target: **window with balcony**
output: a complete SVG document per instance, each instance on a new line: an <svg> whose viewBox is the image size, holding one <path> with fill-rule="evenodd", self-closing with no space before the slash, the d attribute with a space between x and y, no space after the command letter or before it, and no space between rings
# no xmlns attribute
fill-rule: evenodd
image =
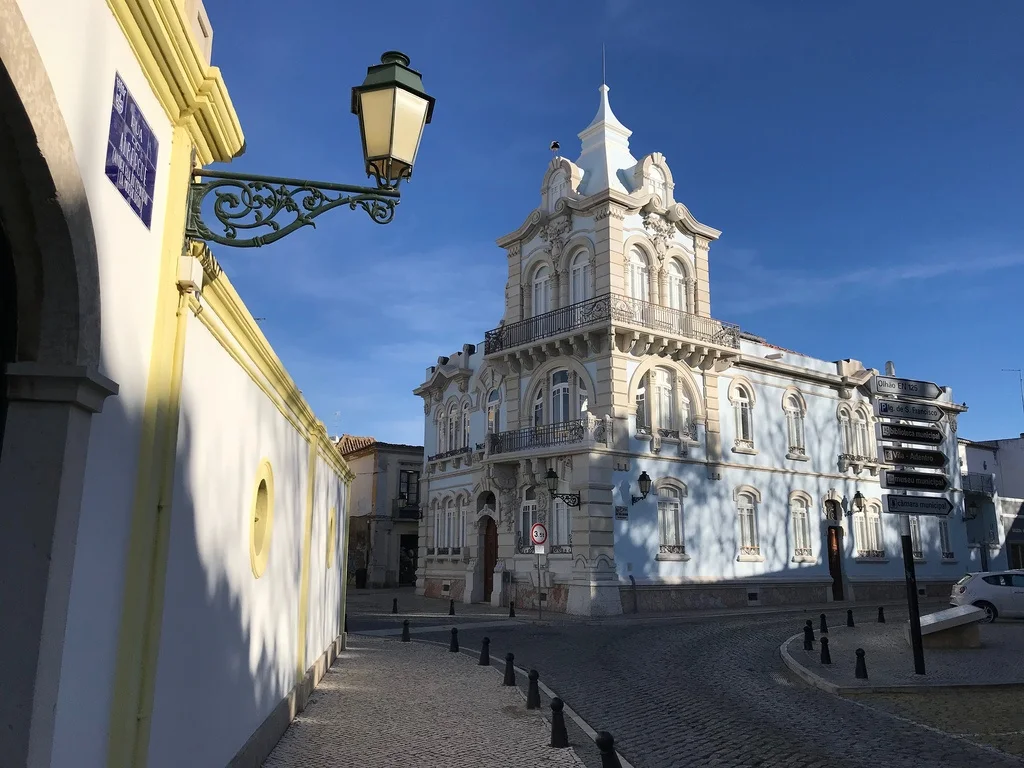
<svg viewBox="0 0 1024 768"><path fill-rule="evenodd" d="M811 503L808 497L801 493L793 493L790 499L790 512L793 534L793 559L797 562L813 558L810 512Z"/></svg>
<svg viewBox="0 0 1024 768"><path fill-rule="evenodd" d="M949 526L947 519L939 519L939 534L941 554L942 560L950 561L956 559L951 544Z"/></svg>
<svg viewBox="0 0 1024 768"><path fill-rule="evenodd" d="M657 504L659 539L659 551L656 559L663 560L682 559L686 555L685 546L683 499L685 488L661 483L656 490L658 500Z"/></svg>
<svg viewBox="0 0 1024 768"><path fill-rule="evenodd" d="M571 544L571 510L561 499L555 499L553 503L549 536L552 554L564 554L568 552L562 550ZM571 554L571 548L567 551Z"/></svg>
<svg viewBox="0 0 1024 768"><path fill-rule="evenodd" d="M462 404L461 435L460 447L470 447L470 402L467 400Z"/></svg>
<svg viewBox="0 0 1024 768"><path fill-rule="evenodd" d="M801 397L795 393L787 393L784 399L783 405L786 417L789 449L786 458L795 459L806 459L805 428L805 406Z"/></svg>
<svg viewBox="0 0 1024 768"><path fill-rule="evenodd" d="M457 404L453 403L449 407L447 417L447 438L446 451L454 450L460 446L460 430L459 413Z"/></svg>
<svg viewBox="0 0 1024 768"><path fill-rule="evenodd" d="M853 516L854 537L858 558L875 559L880 559L884 558L883 534L881 520L881 504L875 500L870 500L863 511L856 511Z"/></svg>
<svg viewBox="0 0 1024 768"><path fill-rule="evenodd" d="M636 299L646 302L650 302L649 262L645 253L637 247L633 247L629 252L627 271L627 287L630 298Z"/></svg>
<svg viewBox="0 0 1024 768"><path fill-rule="evenodd" d="M487 428L489 433L496 434L500 432L500 392L496 389L490 392L487 399Z"/></svg>
<svg viewBox="0 0 1024 768"><path fill-rule="evenodd" d="M419 486L420 472L412 470L400 470L399 475L399 497L405 499L405 506L412 507L418 506L419 502Z"/></svg>
<svg viewBox="0 0 1024 768"><path fill-rule="evenodd" d="M867 428L868 421L862 409L858 408L853 414L853 434L854 456L861 458L866 458L870 456L869 448L870 444Z"/></svg>
<svg viewBox="0 0 1024 768"><path fill-rule="evenodd" d="M668 306L674 309L679 310L684 312L689 311L688 304L686 277L684 269L681 263L676 259L670 259L668 266L667 274L668 276L668 283L667 287L668 291Z"/></svg>
<svg viewBox="0 0 1024 768"><path fill-rule="evenodd" d="M854 456L854 443L852 422L850 410L844 405L839 407L838 417L840 428L840 454Z"/></svg>
<svg viewBox="0 0 1024 768"><path fill-rule="evenodd" d="M532 487L525 490L520 515L519 551L525 551L528 547L532 552L532 547L530 543L530 533L533 525L537 520L537 509L536 490Z"/></svg>
<svg viewBox="0 0 1024 768"><path fill-rule="evenodd" d="M637 435L652 435L656 433L663 438L691 440L696 438L695 426L692 422L691 402L677 373L669 368L657 367L644 374L638 384L635 398Z"/></svg>
<svg viewBox="0 0 1024 768"><path fill-rule="evenodd" d="M592 278L589 254L586 250L582 249L575 253L570 263L570 305L584 301L592 297Z"/></svg>
<svg viewBox="0 0 1024 768"><path fill-rule="evenodd" d="M569 370L560 370L553 373L551 379L551 423L561 423L567 421L570 417L570 395Z"/></svg>
<svg viewBox="0 0 1024 768"><path fill-rule="evenodd" d="M535 270L533 279L532 290L532 316L536 317L545 313L553 309L552 294L552 284L551 273L549 269L546 265L541 265Z"/></svg>
<svg viewBox="0 0 1024 768"><path fill-rule="evenodd" d="M533 426L538 427L548 424L558 424L580 419L587 411L589 406L586 385L579 375L566 369L559 369L552 373L544 386L539 387L534 400ZM546 388L550 394L545 394Z"/></svg>

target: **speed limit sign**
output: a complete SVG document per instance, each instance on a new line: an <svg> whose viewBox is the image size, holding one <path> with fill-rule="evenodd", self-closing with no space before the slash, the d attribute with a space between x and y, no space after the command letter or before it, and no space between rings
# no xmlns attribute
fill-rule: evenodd
<svg viewBox="0 0 1024 768"><path fill-rule="evenodd" d="M545 525L541 523L535 523L531 529L531 540L539 554L543 554L543 549L546 543L548 537L548 533Z"/></svg>

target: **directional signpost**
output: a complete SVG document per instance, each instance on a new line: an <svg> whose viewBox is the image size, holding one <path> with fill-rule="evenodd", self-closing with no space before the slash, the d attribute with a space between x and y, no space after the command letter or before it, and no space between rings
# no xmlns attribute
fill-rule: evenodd
<svg viewBox="0 0 1024 768"><path fill-rule="evenodd" d="M546 526L542 523L533 523L530 533L531 540L534 546L536 559L537 579L538 620L542 619L542 606L541 595L544 587L543 583L544 579L541 569L541 563L540 556L546 553L546 544L548 537Z"/></svg>
<svg viewBox="0 0 1024 768"><path fill-rule="evenodd" d="M951 460L941 449L914 446L942 446L946 439L941 424L945 418L945 410L933 403L944 391L935 383L895 377L893 366L889 362L885 376L875 375L870 381L870 390L876 397L873 402L874 414L884 421L876 425L879 458L885 463L897 467L880 472L880 486L890 492L885 494L886 513L901 515L901 536L910 618L911 637L916 674L925 674L925 668L909 515L948 515L954 506L945 496L909 496L906 492L945 493L952 487L946 474ZM928 425L899 423L898 422L923 422Z"/></svg>

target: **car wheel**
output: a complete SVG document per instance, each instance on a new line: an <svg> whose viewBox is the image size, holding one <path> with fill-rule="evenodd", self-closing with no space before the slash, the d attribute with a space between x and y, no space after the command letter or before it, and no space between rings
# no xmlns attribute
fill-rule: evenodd
<svg viewBox="0 0 1024 768"><path fill-rule="evenodd" d="M985 611L985 616L980 623L991 623L997 616L996 608L990 603L984 601L980 601L973 604L977 607Z"/></svg>

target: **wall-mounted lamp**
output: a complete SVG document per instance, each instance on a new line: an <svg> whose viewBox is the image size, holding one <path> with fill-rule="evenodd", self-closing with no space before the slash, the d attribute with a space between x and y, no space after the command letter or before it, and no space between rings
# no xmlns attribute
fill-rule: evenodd
<svg viewBox="0 0 1024 768"><path fill-rule="evenodd" d="M850 518L856 512L863 512L865 505L865 498L861 492L857 490L852 500L847 514Z"/></svg>
<svg viewBox="0 0 1024 768"><path fill-rule="evenodd" d="M631 496L631 504L634 505L640 501L646 499L650 490L651 483L651 479L646 471L642 471L638 479L638 485L641 493L641 497Z"/></svg>
<svg viewBox="0 0 1024 768"><path fill-rule="evenodd" d="M546 482L549 493L552 497L562 500L568 507L580 507L580 495L569 493L558 493L557 490L559 483L559 477L557 473L554 469L549 469L545 477Z"/></svg>

